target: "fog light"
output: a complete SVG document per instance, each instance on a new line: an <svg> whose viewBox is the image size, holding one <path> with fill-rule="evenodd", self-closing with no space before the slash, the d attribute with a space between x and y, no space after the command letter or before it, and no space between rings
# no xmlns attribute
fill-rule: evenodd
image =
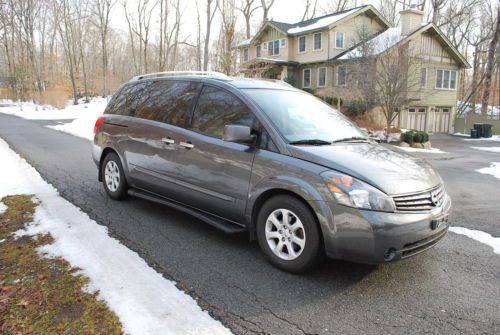
<svg viewBox="0 0 500 335"><path fill-rule="evenodd" d="M394 260L394 259L396 255L396 249L394 248L390 248L385 252L384 256L384 260L388 262Z"/></svg>

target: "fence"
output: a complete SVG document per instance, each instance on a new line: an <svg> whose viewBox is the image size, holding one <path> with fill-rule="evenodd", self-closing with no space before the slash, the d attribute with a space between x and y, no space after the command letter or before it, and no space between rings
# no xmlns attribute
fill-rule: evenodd
<svg viewBox="0 0 500 335"><path fill-rule="evenodd" d="M492 124L493 130L492 128L492 133L496 135L500 135L500 119L498 115L493 116L473 115L467 114L456 118L455 123L455 132L465 133L466 134L470 134L470 130L473 126L474 123L487 123Z"/></svg>

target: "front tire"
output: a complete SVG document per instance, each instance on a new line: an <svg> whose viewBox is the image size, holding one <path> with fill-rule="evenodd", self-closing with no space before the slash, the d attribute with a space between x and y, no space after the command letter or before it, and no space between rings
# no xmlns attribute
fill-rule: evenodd
<svg viewBox="0 0 500 335"><path fill-rule="evenodd" d="M317 261L321 259L320 254L321 250L321 240L319 230L314 216L310 209L301 201L294 197L286 195L279 195L270 199L264 204L259 212L257 220L257 237L260 248L266 258L274 265L279 268L288 272L297 273L304 271L315 265Z"/></svg>
<svg viewBox="0 0 500 335"><path fill-rule="evenodd" d="M127 185L121 162L117 154L113 152L107 154L101 166L101 175L103 176L102 181L105 190L109 197L115 200L120 200L126 197L127 193Z"/></svg>

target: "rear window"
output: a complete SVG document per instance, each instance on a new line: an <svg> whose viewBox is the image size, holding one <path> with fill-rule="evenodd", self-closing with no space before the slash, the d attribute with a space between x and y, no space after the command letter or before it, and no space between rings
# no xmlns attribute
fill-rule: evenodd
<svg viewBox="0 0 500 335"><path fill-rule="evenodd" d="M180 127L184 127L186 119L192 110L195 99L200 87L200 83L185 81L159 80L154 80L130 84L123 87L111 100L107 113L141 118L171 124Z"/></svg>

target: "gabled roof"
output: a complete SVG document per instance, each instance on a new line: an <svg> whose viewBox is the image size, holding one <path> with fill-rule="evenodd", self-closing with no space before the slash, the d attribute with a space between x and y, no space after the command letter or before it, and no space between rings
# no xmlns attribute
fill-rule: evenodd
<svg viewBox="0 0 500 335"><path fill-rule="evenodd" d="M362 48L368 43L370 43L371 53L374 56L378 55L388 50L397 45L405 43L425 32L433 32L438 38L445 48L455 60L465 68L470 68L470 65L467 60L451 43L441 30L433 23L428 23L423 25L408 35L401 35L401 27L392 27L376 35L369 40L358 44L331 59L332 60L339 60L356 59L362 57Z"/></svg>
<svg viewBox="0 0 500 335"><path fill-rule="evenodd" d="M269 26L276 29L285 35L292 36L303 34L330 28L343 21L355 16L368 11L372 13L387 29L390 25L384 17L371 5L365 5L363 6L357 7L311 19L295 23L288 23L271 20L265 23L254 36L251 40L247 40L239 44L238 47L246 46L249 45L259 37L265 30Z"/></svg>

